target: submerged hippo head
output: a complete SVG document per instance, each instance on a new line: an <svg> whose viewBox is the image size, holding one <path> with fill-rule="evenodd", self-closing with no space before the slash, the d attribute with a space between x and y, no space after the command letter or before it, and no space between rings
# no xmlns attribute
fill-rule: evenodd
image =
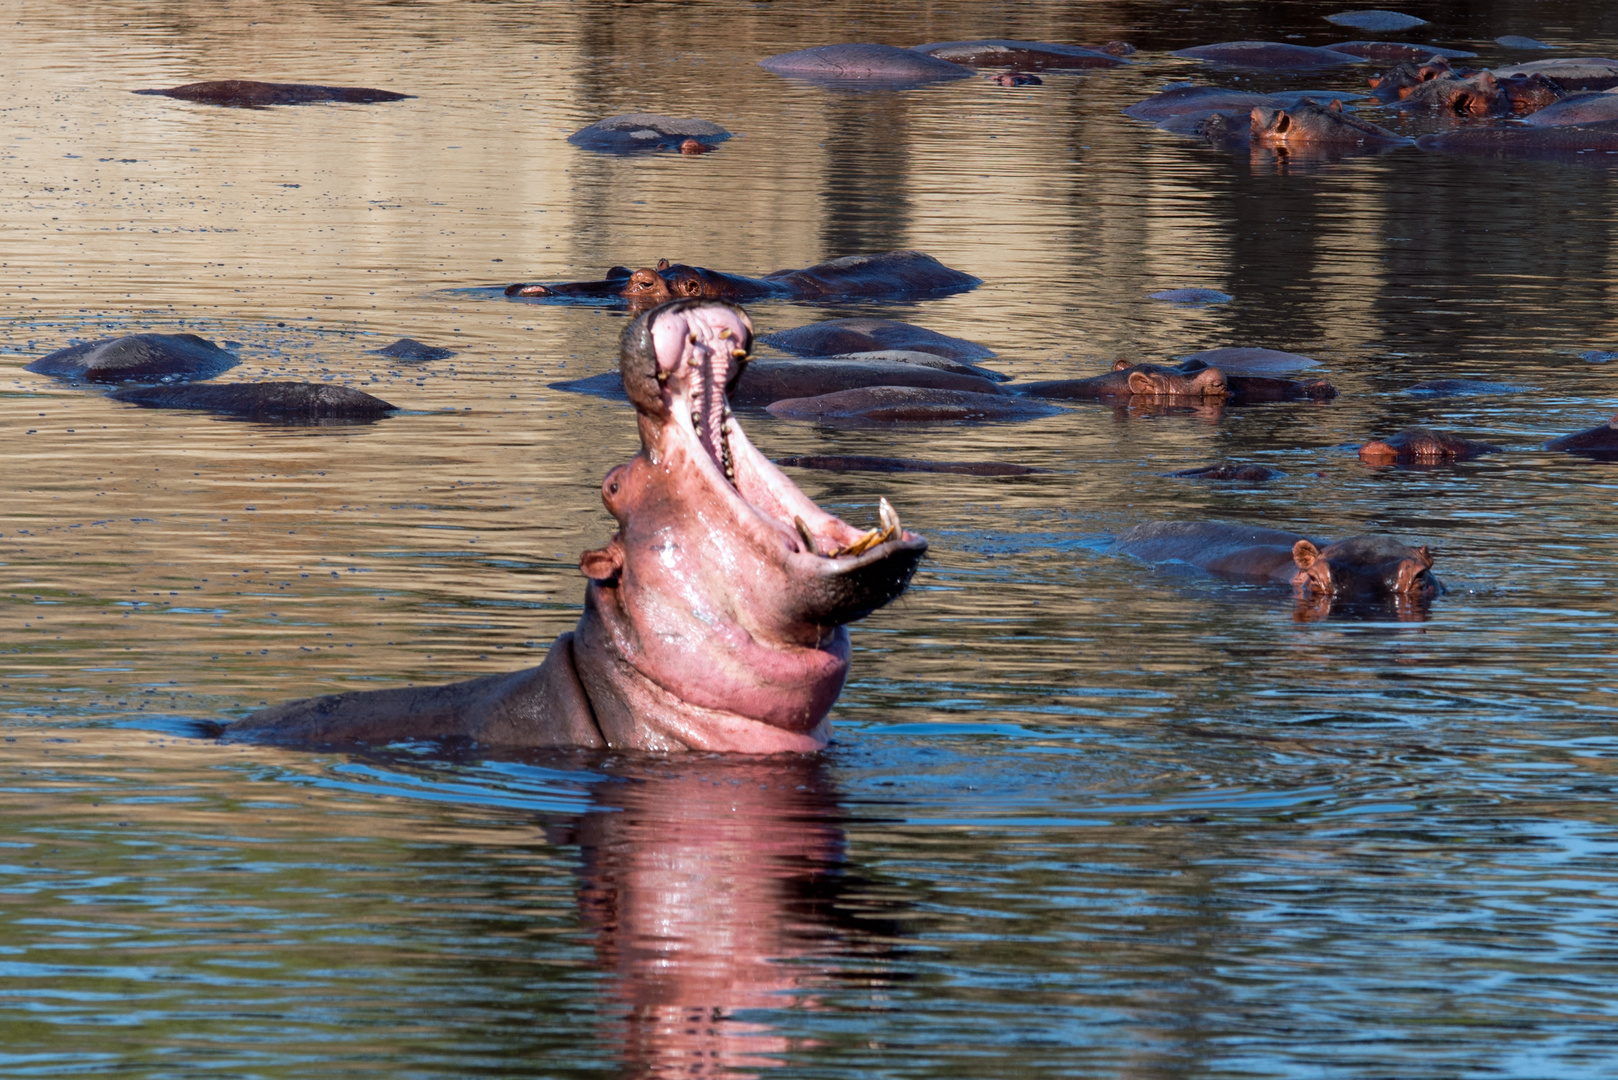
<svg viewBox="0 0 1618 1080"><path fill-rule="evenodd" d="M1114 362L1113 371L1117 373L1128 372L1127 385L1129 393L1134 396L1157 398L1225 398L1230 393L1224 373L1217 368L1202 364L1174 366L1151 364L1130 364L1122 359Z"/></svg>
<svg viewBox="0 0 1618 1080"><path fill-rule="evenodd" d="M1347 538L1318 548L1308 540L1298 540L1293 547L1293 558L1298 570L1292 582L1301 595L1349 600L1382 600L1425 601L1441 591L1441 584L1431 572L1433 558L1428 546L1412 547L1384 535L1361 535Z"/></svg>
<svg viewBox="0 0 1618 1080"><path fill-rule="evenodd" d="M727 399L748 357L753 327L740 307L682 298L649 310L630 323L622 338L621 371L626 394L637 410L642 449L630 462L611 471L603 484L603 501L621 527L607 547L584 554L580 566L591 580L573 646L576 670L609 745L650 749L689 748L754 752L819 749L828 739L826 716L846 678L850 646L844 625L888 603L903 591L927 546L924 538L904 530L884 499L878 528L864 533L822 510L751 444L731 414Z"/></svg>
<svg viewBox="0 0 1618 1080"><path fill-rule="evenodd" d="M1335 100L1324 106L1310 100L1303 100L1289 107L1279 108L1266 105L1255 106L1250 112L1250 138L1254 142L1270 146L1302 146L1336 144L1379 144L1408 141L1395 133L1345 112L1341 101Z"/></svg>

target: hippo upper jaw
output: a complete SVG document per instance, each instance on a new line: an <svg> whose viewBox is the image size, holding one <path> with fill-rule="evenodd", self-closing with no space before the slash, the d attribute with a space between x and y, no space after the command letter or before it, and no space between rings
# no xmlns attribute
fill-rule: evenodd
<svg viewBox="0 0 1618 1080"><path fill-rule="evenodd" d="M744 312L730 305L690 299L665 304L638 317L624 333L622 372L626 392L637 410L643 450L605 479L602 498L621 527L609 548L586 554L581 566L592 579L575 646L576 664L608 743L654 749L695 748L764 752L818 749L829 736L825 719L846 678L849 649L843 624L878 608L900 594L926 549L925 539L904 530L884 501L879 528L864 533L822 510L751 444L731 415L725 391L733 385L748 354L753 329Z"/></svg>

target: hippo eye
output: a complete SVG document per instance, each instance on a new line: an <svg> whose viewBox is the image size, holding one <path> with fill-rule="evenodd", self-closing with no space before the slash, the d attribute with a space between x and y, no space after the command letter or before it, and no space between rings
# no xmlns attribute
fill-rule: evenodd
<svg viewBox="0 0 1618 1080"><path fill-rule="evenodd" d="M619 484L616 482L611 482L608 487L609 493L613 494L617 494L619 490Z"/></svg>

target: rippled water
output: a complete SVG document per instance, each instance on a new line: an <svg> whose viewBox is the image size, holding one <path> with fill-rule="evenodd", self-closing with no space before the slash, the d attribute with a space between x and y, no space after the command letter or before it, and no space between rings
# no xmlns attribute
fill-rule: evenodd
<svg viewBox="0 0 1618 1080"><path fill-rule="evenodd" d="M0 531L0 1073L10 1076L529 1076L789 1073L810 1076L1606 1076L1612 1071L1618 948L1614 616L1617 467L1539 448L1618 409L1611 367L1580 355L1614 348L1614 174L1599 165L1470 161L1406 150L1336 163L1232 155L1158 133L1117 112L1174 80L1355 90L1365 70L1252 77L1212 73L1167 51L1228 38L1341 41L1322 4L536 4L60 5L9 4L0 141L0 435L9 467ZM1116 357L1154 359L1227 344L1289 349L1322 359L1337 401L1155 414L1095 405L1021 425L837 432L749 413L742 422L766 451L1019 461L1046 471L1023 477L794 473L813 498L859 523L884 493L933 547L908 596L855 628L855 668L828 752L806 760L644 759L557 753L504 763L405 747L366 759L217 745L200 734L265 702L337 689L439 681L530 664L578 615L577 556L611 531L596 486L637 444L626 408L546 386L612 368L622 312L485 300L463 286L576 277L663 257L750 273L908 245L985 279L975 292L909 305L754 305L761 332L858 312L905 319L989 344L1018 379L1097 374ZM1373 610L1299 622L1289 596L1146 567L1105 554L1106 537L1144 519L1199 517L1263 523L1326 536L1381 529L1433 546L1449 590L1420 622ZM224 378L299 377L361 386L406 410L375 425L288 428L136 408L23 371L24 363L78 339L182 328L239 345L245 363ZM1009 90L974 79L900 92L846 93L774 77L753 64L773 52L844 38L910 43L979 36L1135 42L1135 65ZM1528 33L1585 56L1618 54L1618 23L1598 5L1414 4L1435 25L1400 35L1520 61L1490 39ZM706 117L741 135L703 158L592 156L563 139L600 116L640 109ZM229 76L374 86L419 95L390 105L227 110L127 92ZM1353 447L1417 421L1502 443L1509 452L1437 471L1369 470ZM1221 459L1266 464L1288 475L1267 485L1199 485L1160 474ZM1402 391L1436 375L1518 382L1522 394L1431 400ZM364 353L404 335L458 349L454 359L411 365ZM1176 286L1223 289L1232 304L1188 309L1146 299Z"/></svg>

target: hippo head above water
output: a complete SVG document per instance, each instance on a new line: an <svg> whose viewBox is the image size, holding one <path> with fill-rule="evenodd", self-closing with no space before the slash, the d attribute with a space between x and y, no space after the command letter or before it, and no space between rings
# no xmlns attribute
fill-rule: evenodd
<svg viewBox="0 0 1618 1080"><path fill-rule="evenodd" d="M579 566L589 579L582 615L573 633L561 635L540 667L438 687L406 687L304 699L259 712L230 726L227 739L306 746L449 738L510 747L569 745L662 751L689 749L751 753L803 752L821 749L829 739L828 714L846 679L851 649L846 626L901 594L928 546L923 538L903 529L886 499L880 502L878 527L864 533L821 509L750 442L732 416L726 395L743 372L752 341L752 324L740 307L688 298L661 305L633 319L621 338L621 380L637 414L641 451L606 476L601 496L620 528L605 547L584 553Z"/></svg>
<svg viewBox="0 0 1618 1080"><path fill-rule="evenodd" d="M1320 548L1307 539L1298 540L1291 551L1298 570L1292 581L1301 596L1332 598L1351 601L1392 599L1417 602L1432 599L1442 588L1431 571L1433 557L1428 546L1412 547L1385 535L1367 534L1349 537Z"/></svg>
<svg viewBox="0 0 1618 1080"><path fill-rule="evenodd" d="M809 750L826 743L826 714L842 688L850 656L846 624L889 602L902 592L926 547L925 539L904 530L884 499L879 529L863 533L822 510L751 443L731 415L725 394L740 376L751 342L752 326L741 308L699 300L676 300L638 317L623 334L622 373L626 393L636 408L643 450L605 479L602 499L622 527L607 548L585 554L581 566L591 581L574 645L576 667L604 736L611 745L662 749L674 745L758 750Z"/></svg>

